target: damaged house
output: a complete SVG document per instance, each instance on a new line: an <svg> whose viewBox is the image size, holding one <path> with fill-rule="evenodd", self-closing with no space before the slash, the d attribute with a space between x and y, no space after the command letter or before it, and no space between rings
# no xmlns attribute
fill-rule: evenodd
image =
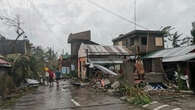
<svg viewBox="0 0 195 110"><path fill-rule="evenodd" d="M133 53L130 55L134 56L139 56L143 58L143 56L148 55L146 54L156 51L165 49L164 48L164 37L161 31L151 30L135 30L128 33L119 35L120 36L112 40L114 45L117 45L124 46L129 49ZM148 78L148 81L161 81L163 80L163 76L164 70L160 58L156 59L142 59L143 61L144 70L146 74L145 75L146 78ZM135 79L139 79L137 78L137 74L133 73L136 75L134 75ZM135 63L135 57L134 58L133 63ZM153 74L154 73L156 74Z"/></svg>
<svg viewBox="0 0 195 110"><path fill-rule="evenodd" d="M119 45L124 46L129 49L129 50L133 52L132 55L137 56L144 56L149 53L155 51L164 49L164 39L163 35L161 31L143 30L135 30L126 34L122 34L118 37L112 40L114 45ZM164 72L163 68L162 67L161 61L160 59L156 59L148 60L144 59L143 61L145 70L145 72Z"/></svg>
<svg viewBox="0 0 195 110"><path fill-rule="evenodd" d="M131 52L126 48L122 46L110 46L96 45L82 44L80 47L78 54L78 77L80 77L82 79L86 79L90 76L91 72L88 72L86 65L90 63L90 64L94 64L92 65L97 67L97 68L102 70L103 73L106 68L107 68L112 71L116 73L120 73L121 68L120 65L123 64L124 60L128 58L129 57Z"/></svg>
<svg viewBox="0 0 195 110"><path fill-rule="evenodd" d="M124 46L133 52L134 55L142 55L142 56L146 54L147 53L158 50L164 49L164 38L162 33L161 32L161 31L142 30L135 30L128 33L119 35L120 36L112 40L114 45L117 45Z"/></svg>
<svg viewBox="0 0 195 110"><path fill-rule="evenodd" d="M72 34L72 33L69 35L68 39L68 43L72 44L71 45L71 61L72 59L71 63L71 67L74 68L75 68L75 72L77 73L78 67L77 69L78 65L77 66L78 62L77 64L78 60L78 51L80 47L80 46L82 43L85 44L91 44L98 45L98 44L92 41L91 40L91 31L89 30L90 31L86 31Z"/></svg>
<svg viewBox="0 0 195 110"><path fill-rule="evenodd" d="M158 59L160 60L159 64L161 63L163 64L163 68L165 72L166 74L167 72L167 78L170 80L172 80L174 76L175 72L176 71L180 70L180 72L184 75L188 75L191 81L191 87L194 88L195 82L195 75L192 73L195 73L195 69L194 71L195 65L195 45L191 45L191 46L182 47L172 48L165 49L157 51L150 53L144 57L144 59L149 60L153 60ZM153 65L152 66L148 66L149 70L150 68L150 71Z"/></svg>

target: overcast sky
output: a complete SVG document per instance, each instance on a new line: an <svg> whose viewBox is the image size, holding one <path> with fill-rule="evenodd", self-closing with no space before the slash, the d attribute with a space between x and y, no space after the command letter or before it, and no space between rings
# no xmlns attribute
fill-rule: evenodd
<svg viewBox="0 0 195 110"><path fill-rule="evenodd" d="M35 45L40 45L44 47L54 47L60 54L64 48L66 53L70 51L70 46L67 42L68 34L88 30L92 30L92 40L101 44L108 45L112 45L112 39L123 33L123 34L133 30L134 28L133 24L132 24L109 13L103 10L92 4L87 0L0 0L0 15L5 16L14 17L15 15L19 15L23 23L22 25L30 41ZM195 0L137 0L137 23L142 25L150 29L159 30L161 26L166 26L170 25L175 27L179 32L184 34L184 38L186 35L190 36L191 24L195 19ZM134 0L92 0L96 3L124 17L133 21L134 17ZM0 22L0 33L1 33L8 38L15 38L14 28L6 26Z"/></svg>

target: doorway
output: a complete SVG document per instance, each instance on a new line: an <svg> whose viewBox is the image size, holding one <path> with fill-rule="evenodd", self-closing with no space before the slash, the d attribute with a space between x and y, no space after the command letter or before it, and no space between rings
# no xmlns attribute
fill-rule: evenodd
<svg viewBox="0 0 195 110"><path fill-rule="evenodd" d="M191 62L190 63L190 76L189 74L190 78L190 85L191 89L195 92L195 61Z"/></svg>

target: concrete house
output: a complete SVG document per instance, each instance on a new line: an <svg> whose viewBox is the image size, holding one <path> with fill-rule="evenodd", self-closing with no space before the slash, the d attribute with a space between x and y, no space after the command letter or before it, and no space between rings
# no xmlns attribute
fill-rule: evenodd
<svg viewBox="0 0 195 110"><path fill-rule="evenodd" d="M136 54L143 55L147 54L146 53L162 49L164 49L164 38L162 33L160 32L162 31L145 30L136 30L132 31L128 33L124 34L120 34L119 37L116 38L112 40L114 45L117 45L124 46L133 52L134 56Z"/></svg>
<svg viewBox="0 0 195 110"><path fill-rule="evenodd" d="M71 45L71 57L72 61L71 62L72 66L74 66L75 70L75 72L77 72L78 62L77 64L78 60L78 51L80 47L80 46L82 43L87 44L93 44L98 45L98 44L92 41L91 40L91 34L90 30L82 32L72 34L72 32L69 36L68 39L68 43L72 44Z"/></svg>

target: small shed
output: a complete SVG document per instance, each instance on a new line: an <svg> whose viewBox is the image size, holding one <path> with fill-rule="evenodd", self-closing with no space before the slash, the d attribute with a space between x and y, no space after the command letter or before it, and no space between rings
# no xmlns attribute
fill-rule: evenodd
<svg viewBox="0 0 195 110"><path fill-rule="evenodd" d="M126 48L122 46L109 46L97 45L81 44L78 54L78 77L85 79L89 76L89 72L87 72L86 64L87 65L90 61L90 63L102 65L112 70L117 73L121 68L120 69L120 64L123 64L123 61L129 57L130 57L131 52Z"/></svg>

